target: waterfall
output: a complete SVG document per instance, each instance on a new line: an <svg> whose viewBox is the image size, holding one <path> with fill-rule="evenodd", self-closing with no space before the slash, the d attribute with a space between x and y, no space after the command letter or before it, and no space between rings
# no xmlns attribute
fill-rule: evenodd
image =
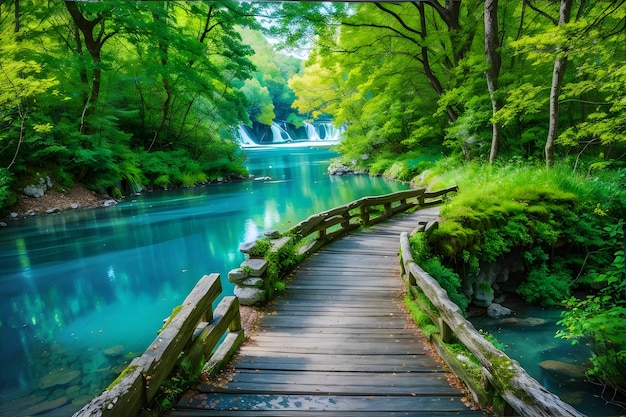
<svg viewBox="0 0 626 417"><path fill-rule="evenodd" d="M321 140L321 139L317 131L317 130L313 124L308 122L304 122L304 124L306 131L307 137L309 141L317 141Z"/></svg>
<svg viewBox="0 0 626 417"><path fill-rule="evenodd" d="M320 127L324 133L319 136L322 140L333 141L337 141L341 139L342 130L337 128L331 123L326 122L324 123L320 123Z"/></svg>
<svg viewBox="0 0 626 417"><path fill-rule="evenodd" d="M238 130L239 140L242 145L254 145L256 144L249 134L244 125L240 124L239 123Z"/></svg>
<svg viewBox="0 0 626 417"><path fill-rule="evenodd" d="M288 133L287 131L282 128L276 123L274 122L271 126L271 132L272 130L273 138L272 143L281 143L289 141L289 142L293 140L292 139Z"/></svg>

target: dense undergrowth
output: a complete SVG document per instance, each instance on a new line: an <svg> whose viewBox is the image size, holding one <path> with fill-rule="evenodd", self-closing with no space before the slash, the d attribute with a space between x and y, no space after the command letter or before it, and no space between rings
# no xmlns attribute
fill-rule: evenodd
<svg viewBox="0 0 626 417"><path fill-rule="evenodd" d="M624 266L624 219L626 215L626 168L579 174L564 164L548 170L543 166L516 165L497 166L469 163L455 164L448 160L439 163L417 179L434 188L456 184L460 187L458 194L441 207L442 223L425 237L413 237L412 242L415 258L448 292L452 300L465 310L472 297L463 290L490 264L507 262L512 254L522 259L524 279L516 288L506 288L506 292L518 292L528 303L565 307L558 336L588 347L591 366L587 376L624 395L626 391L626 316Z"/></svg>

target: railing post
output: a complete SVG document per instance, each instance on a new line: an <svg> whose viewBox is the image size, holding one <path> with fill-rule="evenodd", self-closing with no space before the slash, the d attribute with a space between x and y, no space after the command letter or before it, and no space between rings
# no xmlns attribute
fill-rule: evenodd
<svg viewBox="0 0 626 417"><path fill-rule="evenodd" d="M441 340L446 343L451 343L453 338L454 333L447 323L445 321L443 318L439 317L439 321L438 326Z"/></svg>
<svg viewBox="0 0 626 417"><path fill-rule="evenodd" d="M369 226L369 207L364 205L361 205L360 209L360 213L362 221L363 226Z"/></svg>

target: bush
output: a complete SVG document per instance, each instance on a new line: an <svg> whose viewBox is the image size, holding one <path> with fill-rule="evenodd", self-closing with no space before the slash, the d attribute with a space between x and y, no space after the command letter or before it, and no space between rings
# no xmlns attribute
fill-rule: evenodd
<svg viewBox="0 0 626 417"><path fill-rule="evenodd" d="M528 303L539 303L544 306L558 306L562 305L564 300L569 297L572 279L566 270L555 268L556 271L550 271L545 265L539 268L531 270L527 278L519 287L517 291Z"/></svg>
<svg viewBox="0 0 626 417"><path fill-rule="evenodd" d="M10 171L5 168L0 168L0 208L9 206L15 202L15 197L11 191L11 186L14 181L14 178Z"/></svg>

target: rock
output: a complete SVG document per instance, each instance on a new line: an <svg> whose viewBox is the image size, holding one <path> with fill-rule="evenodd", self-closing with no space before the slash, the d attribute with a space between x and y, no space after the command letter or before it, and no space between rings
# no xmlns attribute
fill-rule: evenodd
<svg viewBox="0 0 626 417"><path fill-rule="evenodd" d="M243 253L249 253L256 245L256 241L251 241L253 242L246 242L240 243L239 247L239 251Z"/></svg>
<svg viewBox="0 0 626 417"><path fill-rule="evenodd" d="M492 287L488 285L483 284L474 290L473 295L472 301L476 306L481 307L487 307L492 304L494 297L494 291Z"/></svg>
<svg viewBox="0 0 626 417"><path fill-rule="evenodd" d="M61 211L58 207L53 207L55 208L51 208L47 210L46 209L46 214L50 214L55 213Z"/></svg>
<svg viewBox="0 0 626 417"><path fill-rule="evenodd" d="M104 201L103 204L104 207L109 207L117 205L117 201L113 199L108 199Z"/></svg>
<svg viewBox="0 0 626 417"><path fill-rule="evenodd" d="M512 317L510 318L506 318L499 321L500 324L510 324L522 326L527 326L532 327L542 325L547 323L546 319L531 317L521 319L519 318Z"/></svg>
<svg viewBox="0 0 626 417"><path fill-rule="evenodd" d="M250 287L244 287L237 285L234 290L234 293L239 299L240 304L246 306L251 306L256 304L265 300L265 291L261 289Z"/></svg>
<svg viewBox="0 0 626 417"><path fill-rule="evenodd" d="M69 397L74 397L78 395L80 391L80 386L78 385L72 385L65 390L65 395Z"/></svg>
<svg viewBox="0 0 626 417"><path fill-rule="evenodd" d="M119 356L123 353L124 349L124 346L120 344L113 346L103 351L104 355L108 357L115 357Z"/></svg>
<svg viewBox="0 0 626 417"><path fill-rule="evenodd" d="M76 203L71 203L70 207L72 208L70 209L76 209L80 206Z"/></svg>
<svg viewBox="0 0 626 417"><path fill-rule="evenodd" d="M64 405L68 402L68 397L61 397L51 401L45 401L31 407L23 411L23 415L34 415L43 413L49 411L53 410Z"/></svg>
<svg viewBox="0 0 626 417"><path fill-rule="evenodd" d="M588 368L582 365L580 365L553 360L547 360L539 363L539 365L543 370L558 374L572 378L579 379L583 379Z"/></svg>
<svg viewBox="0 0 626 417"><path fill-rule="evenodd" d="M247 272L242 268L238 268L231 270L228 274L228 278L229 282L236 283L238 283L246 279L250 276L248 272Z"/></svg>
<svg viewBox="0 0 626 417"><path fill-rule="evenodd" d="M268 266L268 262L263 259L250 259L243 262L240 266L245 270L249 272L250 276L257 277L261 276L264 273Z"/></svg>
<svg viewBox="0 0 626 417"><path fill-rule="evenodd" d="M270 251L275 253L276 252L280 251L285 245L291 241L291 237L287 236L277 239L273 239L270 241L272 246L271 247Z"/></svg>
<svg viewBox="0 0 626 417"><path fill-rule="evenodd" d="M13 219L15 219L19 217L19 214L15 212L13 212L9 214L9 217Z"/></svg>
<svg viewBox="0 0 626 417"><path fill-rule="evenodd" d="M278 239L280 236L280 232L277 230L268 230L263 233L264 236L269 238L272 239Z"/></svg>
<svg viewBox="0 0 626 417"><path fill-rule="evenodd" d="M488 306L487 311L488 316L493 318L497 318L510 315L512 312L511 310L501 305L496 303L493 303Z"/></svg>
<svg viewBox="0 0 626 417"><path fill-rule="evenodd" d="M60 370L54 371L40 378L38 385L41 390L46 389L57 386L62 386L68 384L81 375L81 372L76 370L68 370L62 369Z"/></svg>
<svg viewBox="0 0 626 417"><path fill-rule="evenodd" d="M93 395L86 394L82 394L72 400L72 404L74 407L81 408L91 401L94 397Z"/></svg>
<svg viewBox="0 0 626 417"><path fill-rule="evenodd" d="M9 225L5 222L0 222L0 227L6 227Z"/></svg>
<svg viewBox="0 0 626 417"><path fill-rule="evenodd" d="M256 277L252 277L246 279L239 283L239 285L247 287L262 288L264 288L264 283L263 279Z"/></svg>
<svg viewBox="0 0 626 417"><path fill-rule="evenodd" d="M29 185L23 189L23 193L27 196L36 198L40 198L43 197L47 188L45 185L41 186L37 186L33 184Z"/></svg>

